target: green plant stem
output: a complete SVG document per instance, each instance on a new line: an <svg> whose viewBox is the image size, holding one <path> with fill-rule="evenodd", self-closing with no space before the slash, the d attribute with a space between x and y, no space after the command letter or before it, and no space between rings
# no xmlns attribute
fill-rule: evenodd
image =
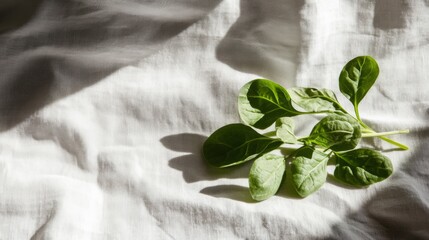
<svg viewBox="0 0 429 240"><path fill-rule="evenodd" d="M363 135L367 134L365 133L372 134L376 133L376 132L364 123L361 119L359 114L358 107L357 105L354 105L354 109L356 117L356 118L360 124L361 124L362 128ZM408 150L409 148L409 147L405 145L387 137L384 135L377 136L379 135L373 137L377 137L389 143L398 147L403 150ZM400 132L403 133L407 133L410 131L406 130L400 130L403 131L407 131L405 132ZM348 114L353 117L351 114L346 111L344 111Z"/></svg>
<svg viewBox="0 0 429 240"><path fill-rule="evenodd" d="M408 150L409 148L409 147L385 136L383 135L379 136L375 136L389 143L398 147L403 150ZM358 120L365 131L363 131L370 134L372 133L376 133L375 131L368 126L363 122L360 120ZM401 131L405 131L401 133L407 133L410 131L408 130L399 130ZM362 134L365 135L365 134L366 133Z"/></svg>
<svg viewBox="0 0 429 240"><path fill-rule="evenodd" d="M364 133L363 132L362 137L374 137L385 136L399 134L404 134L409 133L409 130L395 130L397 131L380 132L374 132Z"/></svg>
<svg viewBox="0 0 429 240"><path fill-rule="evenodd" d="M356 104L354 104L354 109L357 120L361 123L367 127L362 121L359 114L358 105Z"/></svg>
<svg viewBox="0 0 429 240"><path fill-rule="evenodd" d="M361 132L364 133L372 133L374 132L365 128L361 128Z"/></svg>
<svg viewBox="0 0 429 240"><path fill-rule="evenodd" d="M409 147L405 145L395 141L391 139L384 136L380 136L377 138L379 138L400 148L400 149L407 150L409 149Z"/></svg>

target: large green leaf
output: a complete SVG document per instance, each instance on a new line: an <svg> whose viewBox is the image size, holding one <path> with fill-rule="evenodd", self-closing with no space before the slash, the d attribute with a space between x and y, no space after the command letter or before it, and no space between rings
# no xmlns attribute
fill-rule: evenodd
<svg viewBox="0 0 429 240"><path fill-rule="evenodd" d="M357 149L343 153L336 153L336 168L334 172L334 176L338 179L344 182L358 187L365 186L381 181L389 177L393 173L393 168L390 160L379 152L371 149Z"/></svg>
<svg viewBox="0 0 429 240"><path fill-rule="evenodd" d="M328 155L309 146L305 146L295 151L291 166L293 185L297 192L301 197L305 197L316 191L326 182L327 172L326 168L329 157Z"/></svg>
<svg viewBox="0 0 429 240"><path fill-rule="evenodd" d="M337 151L341 151L348 150L355 148L359 142L361 137L361 131L359 123L352 117L347 114L331 114L323 119L315 125L311 132L309 137L303 139L304 142L311 143L327 148Z"/></svg>
<svg viewBox="0 0 429 240"><path fill-rule="evenodd" d="M379 72L379 68L377 63L372 57L368 56L360 56L353 59L346 64L342 70L339 79L339 86L340 90L353 104L356 109L358 105L367 93L376 80L378 76Z"/></svg>
<svg viewBox="0 0 429 240"><path fill-rule="evenodd" d="M238 99L239 113L241 118L244 123L260 129L264 129L272 125L277 119L281 117L294 116L300 114L292 105L291 99L286 89L274 82L266 79L257 79L248 83L241 88Z"/></svg>
<svg viewBox="0 0 429 240"><path fill-rule="evenodd" d="M267 199L275 194L278 190L281 184L283 176L285 172L285 160L283 156L279 156L271 154L265 154L256 160L253 164L250 171L249 178L249 188L251 195L254 200L261 201Z"/></svg>
<svg viewBox="0 0 429 240"><path fill-rule="evenodd" d="M203 146L203 154L208 163L214 166L222 168L235 165L258 158L263 154L271 151L279 147L283 142L279 139L275 139L264 136L258 133L250 127L242 124L229 124L217 130L211 135L208 137Z"/></svg>

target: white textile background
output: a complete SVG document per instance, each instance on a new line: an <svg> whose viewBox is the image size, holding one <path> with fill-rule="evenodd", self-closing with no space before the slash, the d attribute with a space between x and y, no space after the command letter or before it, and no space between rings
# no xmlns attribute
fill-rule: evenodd
<svg viewBox="0 0 429 240"><path fill-rule="evenodd" d="M139 0L3 0L0 4L0 239L246 239L429 239L429 0L337 0L327 1L305 0L165 0L159 1ZM222 170L209 168L201 157L201 146L208 135L221 126L239 121L236 104L238 91L244 83L258 77L270 78L287 87L296 86L328 87L338 92L338 76L343 64L358 55L372 55L379 63L381 71L378 80L361 104L361 114L365 121L379 131L410 128L411 134L392 137L410 146L409 151L392 151L392 145L376 140L363 142L368 146L382 149L394 164L394 174L385 181L365 189L345 188L331 179L316 193L304 199L296 198L287 184L275 196L264 202L253 203L248 192L247 177L250 165ZM315 119L307 118L298 125L298 135L308 134ZM351 109L343 97L341 101Z"/></svg>

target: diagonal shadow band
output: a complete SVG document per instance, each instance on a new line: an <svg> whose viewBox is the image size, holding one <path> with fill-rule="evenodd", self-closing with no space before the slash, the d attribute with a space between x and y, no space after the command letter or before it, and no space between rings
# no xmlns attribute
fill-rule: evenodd
<svg viewBox="0 0 429 240"><path fill-rule="evenodd" d="M38 9L42 1L43 0L5 0L0 3L0 34L9 31L13 30L20 27L30 20L33 15Z"/></svg>
<svg viewBox="0 0 429 240"><path fill-rule="evenodd" d="M15 126L45 106L69 95L75 93L100 81L123 66L132 65L138 61L155 53L170 39L176 36L211 12L222 0L193 1L195 0L158 2L148 1L127 1L103 3L97 0L73 0L60 2L33 0L25 1L21 0L15 1L8 0L0 4L0 12L13 11L5 15L1 14L0 34L0 95L2 99L0 103L0 131L5 131Z"/></svg>

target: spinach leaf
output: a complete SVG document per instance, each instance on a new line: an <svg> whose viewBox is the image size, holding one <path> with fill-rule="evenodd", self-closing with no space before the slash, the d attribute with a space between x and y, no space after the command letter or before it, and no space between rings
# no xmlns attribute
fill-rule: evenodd
<svg viewBox="0 0 429 240"><path fill-rule="evenodd" d="M276 134L283 142L293 144L297 143L297 139L295 135L294 134L295 125L293 119L289 117L285 117L278 119L276 122Z"/></svg>
<svg viewBox="0 0 429 240"><path fill-rule="evenodd" d="M341 151L348 150L355 148L359 142L361 137L361 131L359 123L352 117L347 114L332 114L319 121L314 127L311 132L309 137L303 139L304 142L310 143L314 144L337 151Z"/></svg>
<svg viewBox="0 0 429 240"><path fill-rule="evenodd" d="M238 100L239 112L241 118L244 123L260 129L264 129L272 125L277 119L281 117L294 116L300 114L292 105L291 99L286 89L274 82L266 79L256 79L243 86L240 91Z"/></svg>
<svg viewBox="0 0 429 240"><path fill-rule="evenodd" d="M258 133L250 127L242 124L229 124L217 130L211 135L208 138L203 145L203 154L208 163L213 166L222 168L240 164L244 162L258 158L263 154L272 151L284 143L279 139L275 139L264 136Z"/></svg>
<svg viewBox="0 0 429 240"><path fill-rule="evenodd" d="M292 177L293 185L296 191L301 197L305 197L316 191L325 183L327 175L327 171L326 167L329 159L329 155L317 150L312 147L308 146L304 146L297 150L294 154L291 166Z"/></svg>
<svg viewBox="0 0 429 240"><path fill-rule="evenodd" d="M301 88L292 88L287 90L294 103L303 109L308 112L320 113L321 112L333 112L337 110L345 112L345 111L341 106L338 101L333 91L327 89L305 88L299 87Z"/></svg>
<svg viewBox="0 0 429 240"><path fill-rule="evenodd" d="M340 90L353 104L356 109L360 102L377 79L379 72L379 68L377 63L372 57L368 56L360 56L353 59L346 64L342 70L339 79L339 86Z"/></svg>
<svg viewBox="0 0 429 240"><path fill-rule="evenodd" d="M389 177L393 173L393 168L390 160L379 152L371 149L357 149L342 153L335 153L337 162L334 174L336 178L344 182L358 187L365 186L381 181Z"/></svg>
<svg viewBox="0 0 429 240"><path fill-rule="evenodd" d="M252 81L246 84L240 89L238 99L238 109L240 117L243 122L248 125L253 126L260 120L264 117L264 114L259 110L251 106L247 96L248 91L252 83Z"/></svg>
<svg viewBox="0 0 429 240"><path fill-rule="evenodd" d="M337 164L333 175L343 182L356 186L365 186L385 179L392 174L392 165L389 159L377 151L369 149L355 149L362 137L377 137L403 149L408 149L408 147L385 136L401 133L408 133L408 130L401 130L382 132L377 132L365 124L360 117L358 106L378 77L379 69L376 61L371 56L360 56L349 61L344 67L339 77L339 84L341 92L353 103L356 118L350 115L339 103L333 91L327 89L305 88L294 88L287 90L278 84L266 79L256 79L244 85L240 90L238 101L239 114L243 124L233 124L227 125L215 131L203 144L203 154L205 159L210 165L221 168L233 166L252 160L256 160L252 166L249 177L249 188L252 198L258 201L265 200L277 192L282 182L286 167L286 160L284 156L277 156L268 153L285 143L305 145L288 156L291 160L291 172L292 184L300 196L305 197L319 189L326 182L327 172L327 163L334 153ZM309 136L298 139L294 134L295 126L292 116L316 113L328 113L329 115L319 121L313 128ZM253 128L265 129L270 126L275 123L275 132L271 131L262 135ZM281 153L286 155L289 149L282 148Z"/></svg>
<svg viewBox="0 0 429 240"><path fill-rule="evenodd" d="M257 201L261 201L267 199L275 194L278 190L281 184L282 180L285 170L285 160L283 156L279 156L271 154L265 154L256 160L253 164L250 171L249 178L249 187L250 193L253 199Z"/></svg>

